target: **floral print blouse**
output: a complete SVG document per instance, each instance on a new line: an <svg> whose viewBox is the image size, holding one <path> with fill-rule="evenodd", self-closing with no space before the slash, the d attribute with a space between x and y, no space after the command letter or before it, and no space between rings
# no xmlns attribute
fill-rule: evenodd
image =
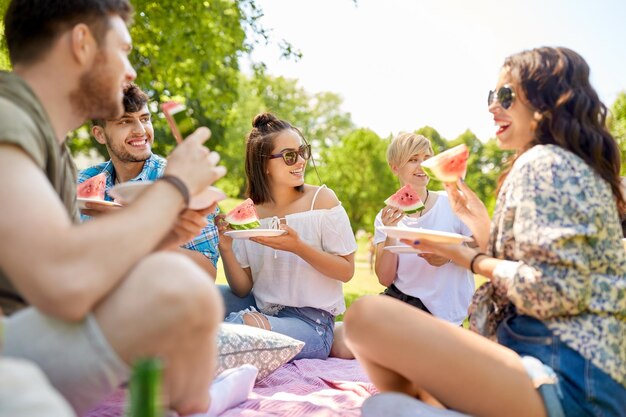
<svg viewBox="0 0 626 417"><path fill-rule="evenodd" d="M520 314L532 316L543 321L551 331L565 343L626 387L626 252L621 242L622 230L610 186L579 157L555 145L536 145L518 158L505 181L498 197L490 234L491 255L504 261L495 268L491 282L478 289L470 309L472 329L488 337L494 337L497 325L504 317L507 305L512 303Z"/></svg>

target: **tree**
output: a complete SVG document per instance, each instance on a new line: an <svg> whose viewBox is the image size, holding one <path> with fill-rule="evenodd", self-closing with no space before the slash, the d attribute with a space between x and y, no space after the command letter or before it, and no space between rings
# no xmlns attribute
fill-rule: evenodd
<svg viewBox="0 0 626 417"><path fill-rule="evenodd" d="M372 231L375 217L378 212L384 205L383 201L398 188L398 183L388 167L385 156L388 141L383 140L374 132L368 129L357 129L347 135L337 144L323 150L322 155L324 163L320 170L320 174L324 182L335 191L349 215L354 231L361 229Z"/></svg>
<svg viewBox="0 0 626 417"><path fill-rule="evenodd" d="M430 126L425 126L415 131L416 134L421 135L429 139L434 152L436 154L440 153L441 151L446 150L449 146L446 140L439 134L437 130Z"/></svg>
<svg viewBox="0 0 626 417"><path fill-rule="evenodd" d="M611 114L609 120L609 127L612 134L620 146L622 166L621 167L621 175L626 175L626 167L624 163L626 160L626 92L622 91L618 96L611 109Z"/></svg>

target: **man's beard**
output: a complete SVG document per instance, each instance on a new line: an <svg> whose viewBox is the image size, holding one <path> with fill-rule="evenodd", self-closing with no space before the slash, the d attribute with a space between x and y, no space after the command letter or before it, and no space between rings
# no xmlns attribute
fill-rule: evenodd
<svg viewBox="0 0 626 417"><path fill-rule="evenodd" d="M84 114L86 118L93 119L109 120L119 118L123 113L123 104L120 93L121 85L116 84L117 77L111 71L107 65L107 60L104 52L100 50L94 60L91 70L80 76L78 89L70 93L70 98L72 105L74 111L79 114Z"/></svg>
<svg viewBox="0 0 626 417"><path fill-rule="evenodd" d="M105 133L106 145L108 151L111 158L116 157L114 158L123 163L127 163L144 162L149 159L153 152L148 152L147 156L137 156L133 155L126 150L123 145L113 145L111 140Z"/></svg>

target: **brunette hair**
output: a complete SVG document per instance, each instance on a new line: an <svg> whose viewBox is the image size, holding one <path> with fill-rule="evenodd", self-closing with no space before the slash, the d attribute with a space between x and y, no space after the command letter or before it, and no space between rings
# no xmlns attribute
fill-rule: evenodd
<svg viewBox="0 0 626 417"><path fill-rule="evenodd" d="M82 22L88 25L98 43L102 44L110 25L109 18L114 15L120 16L126 23L131 17L133 9L128 0L13 0L9 5L4 17L5 37L10 59L12 64L29 64L40 58L51 46L61 33Z"/></svg>
<svg viewBox="0 0 626 417"><path fill-rule="evenodd" d="M306 144L306 141L300 130L290 124L289 122L279 119L271 113L265 112L255 116L252 123L253 129L247 134L246 141L245 169L247 184L246 195L253 200L254 204L260 204L273 201L268 182L266 168L268 157L271 153L274 145L274 138L282 132L286 130L292 130L298 134ZM295 187L297 191L304 192L304 185Z"/></svg>
<svg viewBox="0 0 626 417"><path fill-rule="evenodd" d="M134 83L130 83L124 88L123 97L124 113L134 113L139 111L146 105L149 100L149 96L136 85ZM92 120L92 125L104 127L106 120L99 119Z"/></svg>
<svg viewBox="0 0 626 417"><path fill-rule="evenodd" d="M626 208L620 185L620 154L618 145L606 127L607 108L600 100L589 80L590 69L585 60L577 53L567 48L559 47L542 47L521 52L506 58L503 67L519 85L536 114L533 124L534 138L531 146L537 144L551 144L559 146L579 156L599 175L610 184L619 212L623 214ZM506 175L508 171L503 174L500 183Z"/></svg>

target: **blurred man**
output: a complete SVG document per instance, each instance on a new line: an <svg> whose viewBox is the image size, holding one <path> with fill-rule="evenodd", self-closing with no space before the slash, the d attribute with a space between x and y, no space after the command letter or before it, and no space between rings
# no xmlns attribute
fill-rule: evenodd
<svg viewBox="0 0 626 417"><path fill-rule="evenodd" d="M14 72L0 74L0 237L0 305L18 309L4 319L5 341L3 355L28 359L36 363L80 416L127 379L130 365L137 357L160 356L166 365L164 388L172 408L182 414L205 412L210 405L209 387L215 368L215 334L223 313L221 298L206 273L187 257L165 249L179 246L200 232L195 223L180 221L182 216L195 217L198 224L205 221L205 213L186 210L190 196L197 195L226 172L216 165L219 157L202 146L210 134L205 127L197 130L171 153L163 176L126 209L80 225L76 202L76 171L65 143L67 133L90 119L116 119L123 115L123 88L137 76L128 59L132 43L126 24L133 10L127 0L47 0L12 0L4 18L5 36Z"/></svg>

